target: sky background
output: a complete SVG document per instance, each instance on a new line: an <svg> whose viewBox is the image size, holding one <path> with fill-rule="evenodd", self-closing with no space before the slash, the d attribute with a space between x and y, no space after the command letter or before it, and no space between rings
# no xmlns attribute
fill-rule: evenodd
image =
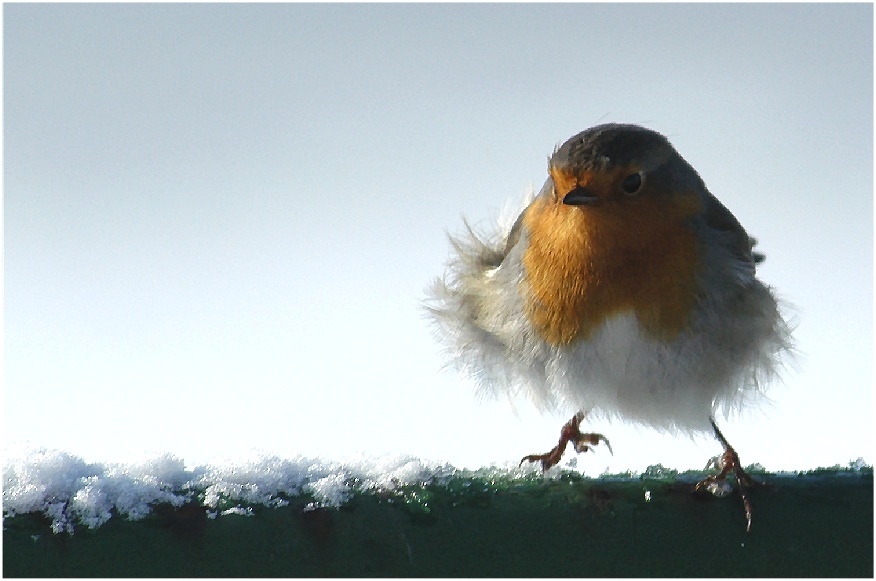
<svg viewBox="0 0 876 581"><path fill-rule="evenodd" d="M463 215L479 226L489 224L506 201L544 183L547 157L558 143L589 126L608 121L642 123L666 135L767 253L759 276L795 307L799 361L771 391L772 405L719 423L746 463L759 462L769 469L799 469L873 458L873 7L869 5L48 5L3 6L5 325L4 437L7 446L22 441L75 453L90 461L122 461L168 451L194 464L253 451L340 459L351 455L408 454L470 467L510 462L553 446L566 415L540 416L525 402L477 401L472 382L442 368L444 356L420 305L426 288L443 270L449 251L445 231L460 232ZM593 422L589 427L609 437L615 449L578 457L578 467L589 474L662 465L700 469L721 447L711 438L673 437L619 423Z"/></svg>

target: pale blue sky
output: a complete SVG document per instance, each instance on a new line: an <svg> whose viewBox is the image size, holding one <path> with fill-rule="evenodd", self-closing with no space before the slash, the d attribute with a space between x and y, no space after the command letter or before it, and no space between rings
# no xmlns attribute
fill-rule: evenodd
<svg viewBox="0 0 876 581"><path fill-rule="evenodd" d="M775 469L802 468L872 458L873 303L873 9L871 5L8 5L4 9L5 438L65 449L93 460L113 460L166 450L194 463L255 448L282 455L341 456L403 452L462 465L501 463L551 447L566 416L541 417L520 401L516 417L505 402L476 402L472 383L444 370L440 349L419 306L426 287L442 271L449 249L443 230L460 231L462 214L483 225L509 200L542 183L552 147L588 126L607 121L638 122L665 133L768 254L760 276L796 307L799 367L771 390L772 406L720 424L745 461ZM721 448L709 438L692 442L618 424L597 423L616 451L578 458L587 473L648 466L699 467Z"/></svg>

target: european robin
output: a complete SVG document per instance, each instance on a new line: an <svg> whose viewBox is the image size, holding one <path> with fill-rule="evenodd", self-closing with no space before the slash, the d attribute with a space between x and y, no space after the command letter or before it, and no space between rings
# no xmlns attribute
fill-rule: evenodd
<svg viewBox="0 0 876 581"><path fill-rule="evenodd" d="M558 445L546 454L528 455L522 461L540 462L545 471L558 462L570 440L579 453L608 440L602 434L582 433L578 427L587 413L620 419L671 432L712 432L725 448L716 473L696 485L717 495L727 493L726 475L734 471L751 528L751 506L745 489L754 483L742 469L738 456L715 424L714 416L757 401L791 349L791 330L780 311L774 291L756 277L756 266L764 257L753 250L755 241L662 134L633 124L604 124L586 130L565 141L549 158L547 180L512 224L490 234L477 234L468 224L465 236L451 238L453 250L446 273L430 289L428 309L436 321L454 362L484 389L513 396L525 395L542 410L578 412L563 428Z"/></svg>

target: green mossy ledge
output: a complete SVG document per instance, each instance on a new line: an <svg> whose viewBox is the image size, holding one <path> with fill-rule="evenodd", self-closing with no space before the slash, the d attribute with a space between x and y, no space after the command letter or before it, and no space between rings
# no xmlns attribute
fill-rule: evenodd
<svg viewBox="0 0 876 581"><path fill-rule="evenodd" d="M765 484L750 491L754 512L752 531L746 534L744 512L738 492L721 499L691 492L698 475L585 478L572 473L554 479L498 480L465 476L434 484L407 486L393 494L356 492L341 508L314 508L307 494L286 499L290 502L282 507L254 506L248 513L217 516L196 501L179 507L159 503L145 519L134 521L114 517L96 530L78 526L74 533L52 534L48 517L35 512L4 519L3 574L8 577L117 577L280 576L303 577L341 576L468 577L687 577L777 576L782 577L873 577L873 490L872 467L862 471L820 470L802 474L756 475Z"/></svg>

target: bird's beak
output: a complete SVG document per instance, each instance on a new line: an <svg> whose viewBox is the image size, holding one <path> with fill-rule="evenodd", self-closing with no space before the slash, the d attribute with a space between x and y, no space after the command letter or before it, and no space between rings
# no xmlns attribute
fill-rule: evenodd
<svg viewBox="0 0 876 581"><path fill-rule="evenodd" d="M596 196L586 187L578 185L564 196L562 202L567 205L592 205L599 201L597 196Z"/></svg>

